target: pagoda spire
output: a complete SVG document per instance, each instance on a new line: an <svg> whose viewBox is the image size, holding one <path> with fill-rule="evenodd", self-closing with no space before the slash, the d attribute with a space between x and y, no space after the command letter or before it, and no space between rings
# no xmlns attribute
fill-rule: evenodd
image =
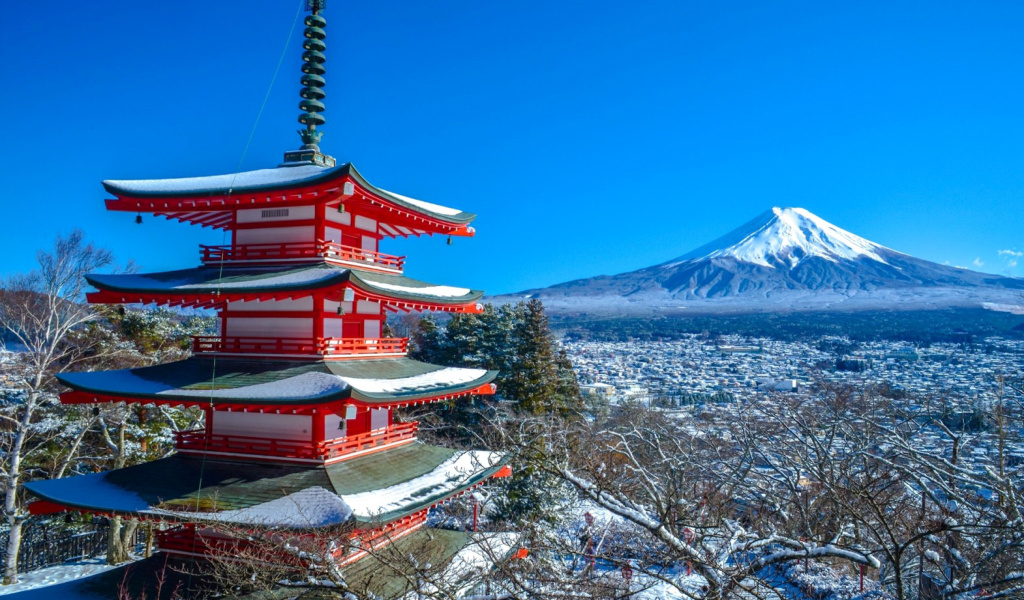
<svg viewBox="0 0 1024 600"><path fill-rule="evenodd" d="M305 23L302 60L303 59L300 95L302 99L299 104L301 112L297 120L306 127L297 131L303 143L299 151L285 152L285 163L312 163L329 167L335 165L335 159L320 152L319 143L324 133L316 128L327 121L322 114L325 109L323 101L325 97L325 56L326 20L320 13L326 8L326 0L306 0L306 9L312 13L305 18Z"/></svg>

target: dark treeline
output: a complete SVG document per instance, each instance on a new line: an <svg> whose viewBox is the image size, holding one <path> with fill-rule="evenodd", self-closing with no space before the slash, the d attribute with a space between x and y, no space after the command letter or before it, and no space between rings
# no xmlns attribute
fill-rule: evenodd
<svg viewBox="0 0 1024 600"><path fill-rule="evenodd" d="M663 341L677 339L685 335L702 334L710 336L735 334L789 341L820 336L845 336L855 340L893 340L924 344L941 342L971 344L981 338L992 336L1024 339L1024 316L981 309L951 309L952 310L904 312L811 313L645 317L602 318L590 316L552 317L552 326L569 340L620 341Z"/></svg>
<svg viewBox="0 0 1024 600"><path fill-rule="evenodd" d="M420 320L413 334L413 346L409 355L419 360L441 365L480 368L499 371L496 380L498 398L513 404L518 411L534 414L553 412L567 413L580 408L580 391L571 362L565 352L559 349L540 301L532 300L514 305L493 306L487 304L482 314L456 314L443 327L430 317Z"/></svg>

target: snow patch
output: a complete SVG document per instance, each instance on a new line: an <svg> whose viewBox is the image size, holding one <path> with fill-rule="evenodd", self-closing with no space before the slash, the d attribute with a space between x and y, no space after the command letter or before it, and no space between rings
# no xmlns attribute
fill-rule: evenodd
<svg viewBox="0 0 1024 600"><path fill-rule="evenodd" d="M476 475L482 471L498 464L503 455L501 453L486 451L464 451L456 454L426 474L386 488L356 494L342 495L342 499L352 510L355 515L365 519L370 519L417 504L426 498L441 497L464 486Z"/></svg>
<svg viewBox="0 0 1024 600"><path fill-rule="evenodd" d="M102 573L119 567L106 564L105 556L99 556L41 569L18 575L19 583L0 587L0 596L33 590L67 583ZM80 596L62 588L59 594L54 590L54 596L48 595L51 590L34 594L25 594L25 598L59 597L63 600L75 600L86 597L92 600L96 600L94 595Z"/></svg>
<svg viewBox="0 0 1024 600"><path fill-rule="evenodd" d="M274 500L250 507L211 513L207 512L187 512L156 510L150 512L201 522L207 521L269 527L283 527L294 529L313 527L322 527L344 523L354 512L341 497L319 486L315 486Z"/></svg>
<svg viewBox="0 0 1024 600"><path fill-rule="evenodd" d="M1024 315L1024 306L1013 304L1003 304L991 302L984 302L981 306L985 309L1000 312L1006 312L1018 315Z"/></svg>
<svg viewBox="0 0 1024 600"><path fill-rule="evenodd" d="M253 276L237 280L228 279L218 282L213 281L195 282L195 277L164 278L159 274L152 275L132 274L103 276L103 275L92 276L96 281L121 289L178 290L211 289L227 290L242 288L269 288L312 284L328 279L338 277L345 270L311 268L279 274L268 273L266 277Z"/></svg>
<svg viewBox="0 0 1024 600"><path fill-rule="evenodd" d="M103 183L116 188L127 195L135 193L148 194L171 193L175 194L207 192L213 190L221 190L264 187L282 187L296 185L319 178L331 169L313 165L305 165L290 167L281 167L229 174L181 178L133 180L108 180Z"/></svg>
<svg viewBox="0 0 1024 600"><path fill-rule="evenodd" d="M346 382L354 388L367 393L401 393L433 388L441 386L448 387L470 382L484 376L487 371L483 369L472 369L449 367L426 373L409 377L393 379L377 379L344 377L338 376L338 378Z"/></svg>
<svg viewBox="0 0 1024 600"><path fill-rule="evenodd" d="M376 288L418 295L423 295L439 297L459 297L469 294L471 289L440 285L417 287L394 284L375 281L370 281L369 284Z"/></svg>
<svg viewBox="0 0 1024 600"><path fill-rule="evenodd" d="M464 211L412 198L386 190L380 189L384 192L406 203L411 204L425 210L438 214L450 216L461 214Z"/></svg>
<svg viewBox="0 0 1024 600"><path fill-rule="evenodd" d="M389 379L379 379L347 377L321 372L310 372L275 381L231 388L207 389L183 389L158 381L141 377L129 370L87 372L81 374L71 373L64 376L68 382L88 389L151 395L166 395L208 398L267 400L296 400L318 398L342 393L350 387L364 393L406 393L455 386L473 381L485 375L487 370L449 367L414 376Z"/></svg>

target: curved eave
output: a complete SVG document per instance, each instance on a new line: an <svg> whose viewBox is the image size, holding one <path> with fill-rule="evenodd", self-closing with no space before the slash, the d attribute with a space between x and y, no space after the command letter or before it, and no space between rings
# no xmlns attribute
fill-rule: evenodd
<svg viewBox="0 0 1024 600"><path fill-rule="evenodd" d="M282 167L215 176L158 180L103 180L104 189L117 198L106 202L107 210L157 213L173 218L181 218L181 211L197 212L212 212L279 203L313 202L329 202L355 195L346 194L345 184L350 183L369 200L386 209L397 209L436 223L453 235L473 236L473 229L467 225L475 219L476 214L437 205L442 211L432 210L429 203L412 200L373 186L349 163L330 168L315 167L311 165ZM224 228L231 221L217 218L205 223ZM296 177L288 177L294 171Z"/></svg>
<svg viewBox="0 0 1024 600"><path fill-rule="evenodd" d="M461 211L456 214L445 214L432 211L414 203L409 202L398 195L376 187L369 183L358 171L355 167L351 166L349 174L354 183L380 200L411 212L444 222L455 224L467 225L475 219L477 214Z"/></svg>
<svg viewBox="0 0 1024 600"><path fill-rule="evenodd" d="M118 402L183 406L211 406L244 410L271 410L299 414L341 411L347 404L359 404L377 407L410 405L448 400L473 395L490 395L495 391L491 383L497 375L497 371L488 371L482 376L463 383L438 386L407 391L385 392L365 391L342 382L337 392L297 397L250 397L241 391L237 396L228 395L230 388L219 388L214 395L172 389L156 392L91 383L90 379L98 379L96 372L66 373L58 374L57 379L72 391L61 394L61 401L66 404L84 404Z"/></svg>
<svg viewBox="0 0 1024 600"><path fill-rule="evenodd" d="M452 312L478 313L482 310L478 303L485 293L480 290L469 290L459 295L419 293L415 290L443 290L464 289L439 286L399 276L363 272L337 267L311 267L271 270L219 270L208 267L150 274L86 275L87 282L100 291L86 294L90 303L125 304L151 304L210 308L231 301L260 301L302 298L318 291L326 293L330 300L341 300L346 289L352 289L357 299L381 302L390 311L433 310ZM254 277L248 285L237 280L238 275ZM293 283L288 277L296 274L306 276ZM179 282L175 285L163 283L168 281Z"/></svg>
<svg viewBox="0 0 1024 600"><path fill-rule="evenodd" d="M79 500L80 496L73 494L60 493L61 486L40 485L49 482L69 482L77 478L65 478L56 480L42 480L24 483L25 490L41 500L69 510L78 510L94 514L127 516L147 520L172 521L184 523L193 523L201 520L202 514L182 513L157 509L139 499L137 508L129 509L123 506L111 506L111 503ZM486 483L489 479L504 477L510 462L509 457L502 457L496 464L476 474L468 481L454 489L424 497L414 504L395 511L375 515L372 519L354 515L346 522L360 529L372 529L382 525L442 504L462 495ZM284 529L297 530L308 530L317 526L285 526ZM321 524L322 529L347 524L343 521ZM225 524L244 525L252 525L252 523L224 521ZM105 476L105 472L77 477ZM217 513L210 513L211 522L215 522ZM51 486L57 491L50 491Z"/></svg>
<svg viewBox="0 0 1024 600"><path fill-rule="evenodd" d="M119 198L142 199L150 201L191 199L204 200L229 196L302 190L316 187L341 180L355 169L350 162L329 168L308 165L271 168L230 174L157 180L104 180L102 184L106 191ZM250 181L265 180L262 184Z"/></svg>
<svg viewBox="0 0 1024 600"><path fill-rule="evenodd" d="M46 502L48 513L63 507L103 514L117 514L186 522L202 521L204 517L225 523L275 525L296 529L309 529L349 524L368 529L430 508L469 491L490 479L509 475L509 456L485 451L487 465L477 464L464 478L447 485L431 475L450 474L452 468L444 464L476 451L464 452L416 443L391 450L385 454L372 454L325 466L272 465L262 462L193 457L177 454L150 462L105 472L51 480L41 480L25 483L27 491ZM313 510L303 523L280 511L289 500ZM191 507L212 502L219 510L198 513ZM379 499L381 505L393 507L390 511L379 513L366 509Z"/></svg>
<svg viewBox="0 0 1024 600"><path fill-rule="evenodd" d="M454 490L449 490L423 498L415 504L402 509L376 515L371 519L353 515L353 521L362 528L379 526L383 523L391 522L427 509L432 508L464 494L482 485L493 477L504 477L503 471L509 466L510 457L504 455L496 464L483 470L475 475L468 481Z"/></svg>

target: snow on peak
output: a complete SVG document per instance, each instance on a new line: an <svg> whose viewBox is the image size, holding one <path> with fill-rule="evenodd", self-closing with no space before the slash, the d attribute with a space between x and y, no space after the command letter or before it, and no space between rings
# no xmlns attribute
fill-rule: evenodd
<svg viewBox="0 0 1024 600"><path fill-rule="evenodd" d="M879 250L887 250L882 246L839 228L802 208L785 208L775 207L732 232L663 266L673 266L686 261L717 258L728 258L772 268L781 267L792 268L808 258L817 257L834 262L864 258L886 263Z"/></svg>

